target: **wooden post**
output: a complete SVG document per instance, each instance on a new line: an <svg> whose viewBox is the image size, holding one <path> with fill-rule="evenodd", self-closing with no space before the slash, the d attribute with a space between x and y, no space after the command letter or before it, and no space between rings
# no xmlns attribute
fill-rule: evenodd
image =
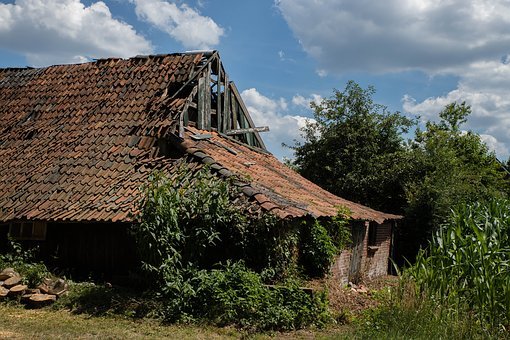
<svg viewBox="0 0 510 340"><path fill-rule="evenodd" d="M217 111L216 109L217 115L217 127L218 131L221 131L222 125L222 102L221 98L222 80L222 76L221 61L219 57L217 59L217 85L216 83L217 89Z"/></svg>
<svg viewBox="0 0 510 340"><path fill-rule="evenodd" d="M248 121L250 126L253 127L255 126L243 101L234 83L231 84L232 90L232 96L235 97L239 104L241 113ZM265 150L266 149L265 145L260 136L256 131L254 135L259 145L258 146L263 149Z"/></svg>
<svg viewBox="0 0 510 340"><path fill-rule="evenodd" d="M231 114L230 105L230 85L228 80L228 76L229 75L225 74L225 88L224 92L223 113L223 120L222 125L223 123L222 129L219 131L225 131L230 130L230 112Z"/></svg>
<svg viewBox="0 0 510 340"><path fill-rule="evenodd" d="M203 75L199 80L198 89L198 110L197 125L198 129L203 130L210 130L211 126L211 96L210 79L211 65L209 64Z"/></svg>

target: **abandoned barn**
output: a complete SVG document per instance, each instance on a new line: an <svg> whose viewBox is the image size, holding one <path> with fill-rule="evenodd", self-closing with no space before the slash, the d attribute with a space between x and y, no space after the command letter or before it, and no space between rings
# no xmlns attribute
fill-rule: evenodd
<svg viewBox="0 0 510 340"><path fill-rule="evenodd" d="M60 267L77 268L108 273L128 271L136 260L135 244L126 230L136 217L142 195L141 188L153 170L171 171L178 159L186 158L190 166L207 164L210 170L222 178L237 177L236 184L254 209L271 213L283 220L297 220L309 217L324 218L335 216L340 206L348 208L351 212L352 245L339 256L331 272L342 281L363 276L373 277L386 274L391 250L392 230L397 216L376 211L333 195L310 182L283 164L267 151L260 134L268 128L255 126L234 83L229 78L216 51L133 57L129 59L110 58L82 64L60 65L41 68L8 68L0 70L0 248L6 250L8 237L40 248L40 257Z"/></svg>

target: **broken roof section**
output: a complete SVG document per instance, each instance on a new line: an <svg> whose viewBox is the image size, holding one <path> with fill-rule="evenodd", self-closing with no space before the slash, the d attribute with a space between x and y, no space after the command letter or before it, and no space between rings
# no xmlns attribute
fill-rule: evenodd
<svg viewBox="0 0 510 340"><path fill-rule="evenodd" d="M44 68L0 69L0 222L23 219L55 221L130 221L141 198L140 188L154 169L172 170L175 160L182 157L183 150L200 162L189 165L190 169L208 163L223 175L238 174L240 188L260 209L273 212L282 218L335 215L338 205L348 206L354 218L381 221L399 216L385 214L339 198L321 189L289 169L266 151L259 132L265 129L255 127L234 84L228 78L217 52L196 52L189 53L134 57L129 59L104 59L84 64L52 66ZM194 140L191 136L210 133L210 138Z"/></svg>

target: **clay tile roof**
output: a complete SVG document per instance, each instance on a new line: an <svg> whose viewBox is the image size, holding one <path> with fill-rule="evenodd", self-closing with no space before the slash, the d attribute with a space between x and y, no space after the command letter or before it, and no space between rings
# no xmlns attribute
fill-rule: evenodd
<svg viewBox="0 0 510 340"><path fill-rule="evenodd" d="M139 194L139 188L147 177L147 170L155 167L153 163L142 162L155 157L158 151L154 145L160 131L176 128L176 120L167 116L177 112L183 101L173 99L171 104L164 101L170 96L163 89L178 88L191 77L204 58L201 53L140 57L128 59L104 59L82 64L53 66L35 69L30 68L0 69L0 221L19 219L79 221L127 221L133 204L126 204L132 197ZM182 90L177 99L185 98L186 92ZM163 115L160 109L163 104L166 109Z"/></svg>
<svg viewBox="0 0 510 340"><path fill-rule="evenodd" d="M351 211L353 219L370 220L381 223L387 220L400 219L402 216L383 213L367 207L341 198L332 194L309 181L282 163L271 154L255 150L243 144L214 132L212 138L199 141L192 140L189 136L204 132L193 128L187 128L188 132L183 145L188 152L205 162L212 168L230 170L226 177L234 175L241 179L237 184L242 192L260 205L264 210L272 212L283 218L293 218L308 215L318 217L333 216L337 214L340 206L346 207ZM234 150L235 155L230 151Z"/></svg>
<svg viewBox="0 0 510 340"><path fill-rule="evenodd" d="M173 170L175 161L161 149L161 142L177 136L179 116L192 90L188 85L211 55L207 53L191 53L136 57L128 59L103 59L84 64L51 66L43 68L0 69L0 222L23 219L55 221L130 221L142 196L140 190L153 169ZM346 206L351 210L353 218L378 221L399 218L395 215L385 214L335 196L313 184L285 166L269 153L259 151L212 131L212 138L196 141L190 140L189 135L202 132L189 127L182 142L172 146L191 155L190 170L206 164L221 176L234 178L241 191L252 204L250 210L269 211L282 218L335 216L339 206Z"/></svg>

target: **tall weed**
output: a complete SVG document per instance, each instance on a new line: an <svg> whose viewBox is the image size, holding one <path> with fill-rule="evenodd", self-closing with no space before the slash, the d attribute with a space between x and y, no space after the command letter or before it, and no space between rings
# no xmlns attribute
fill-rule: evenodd
<svg viewBox="0 0 510 340"><path fill-rule="evenodd" d="M419 253L415 263L404 272L416 282L418 288L439 303L455 307L470 306L472 312L487 329L499 329L507 327L510 323L510 202L506 200L493 200L486 203L478 203L459 207L453 211L449 219L434 235L427 250Z"/></svg>

